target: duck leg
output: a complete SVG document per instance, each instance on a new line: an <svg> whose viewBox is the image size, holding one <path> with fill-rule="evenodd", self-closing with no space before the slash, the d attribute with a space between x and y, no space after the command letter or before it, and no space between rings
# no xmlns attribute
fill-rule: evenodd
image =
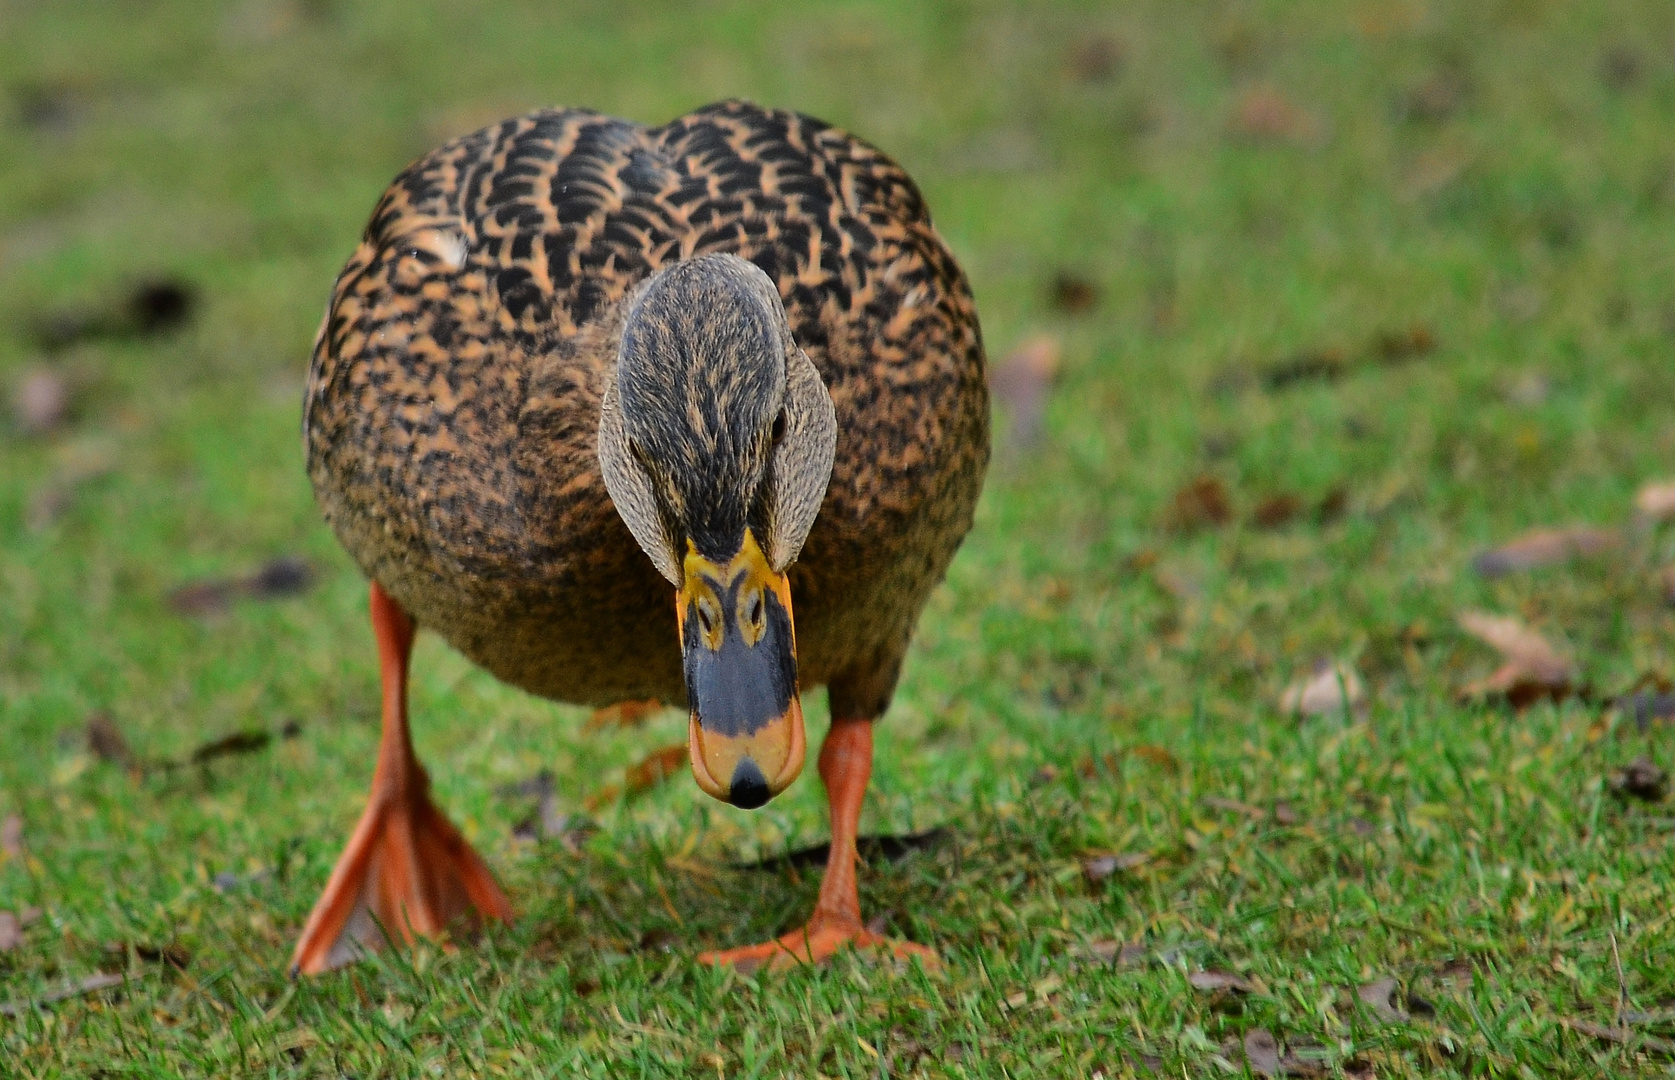
<svg viewBox="0 0 1675 1080"><path fill-rule="evenodd" d="M933 950L914 943L884 938L867 930L861 919L856 874L858 825L864 796L869 781L873 755L873 726L871 720L834 721L821 749L818 768L828 794L832 835L826 871L812 918L805 926L766 943L701 954L700 961L720 965L732 964L748 973L767 963L773 969L823 961L848 944L859 949L882 949L899 958L917 956L928 968L939 963Z"/></svg>
<svg viewBox="0 0 1675 1080"><path fill-rule="evenodd" d="M387 941L410 943L416 935L436 936L457 920L475 926L484 918L509 921L514 917L509 901L480 857L430 800L428 776L412 750L407 717L407 682L415 623L375 581L371 586L371 615L379 653L382 694L382 735L369 803L306 923L291 962L291 973L315 974L355 960L361 952L375 950Z"/></svg>

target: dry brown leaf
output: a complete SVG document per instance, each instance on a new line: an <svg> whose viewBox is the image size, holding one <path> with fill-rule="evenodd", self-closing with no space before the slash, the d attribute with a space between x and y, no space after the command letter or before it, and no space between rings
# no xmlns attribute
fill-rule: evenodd
<svg viewBox="0 0 1675 1080"><path fill-rule="evenodd" d="M1140 963L1146 957L1146 949L1143 944L1136 942L1125 942L1113 939L1092 942L1073 950L1073 955L1093 960L1099 963L1126 966Z"/></svg>
<svg viewBox="0 0 1675 1080"><path fill-rule="evenodd" d="M1215 796L1208 796L1201 801L1206 805L1211 808L1239 814L1256 819L1264 818L1267 814L1259 807L1230 798Z"/></svg>
<svg viewBox="0 0 1675 1080"><path fill-rule="evenodd" d="M1460 691L1461 697L1470 698L1502 694L1516 707L1521 708L1543 697L1561 698L1570 692L1576 672L1571 662L1563 657L1539 634L1514 618L1467 610L1456 617L1460 627L1502 653L1503 665L1487 677L1469 684Z"/></svg>
<svg viewBox="0 0 1675 1080"><path fill-rule="evenodd" d="M194 763L201 764L221 757L254 753L268 746L272 738L269 732L259 729L250 729L233 733L201 745L194 750L189 759Z"/></svg>
<svg viewBox="0 0 1675 1080"><path fill-rule="evenodd" d="M1107 34L1095 34L1082 41L1069 52L1065 63L1070 74L1079 80L1092 83L1112 82L1118 75L1125 60L1125 51L1121 42Z"/></svg>
<svg viewBox="0 0 1675 1080"><path fill-rule="evenodd" d="M1423 323L1414 323L1405 330L1381 333L1374 341L1373 350L1379 360L1386 364L1396 364L1425 355L1436 349L1435 333Z"/></svg>
<svg viewBox="0 0 1675 1080"><path fill-rule="evenodd" d="M1131 748L1131 752L1136 756L1171 772L1179 771L1179 762L1172 753L1164 747L1147 744L1141 744Z"/></svg>
<svg viewBox="0 0 1675 1080"><path fill-rule="evenodd" d="M137 759L109 713L102 710L91 713L86 723L86 734L89 750L102 761L119 764L131 769L138 768Z"/></svg>
<svg viewBox="0 0 1675 1080"><path fill-rule="evenodd" d="M1338 346L1305 350L1263 368L1261 379L1265 390L1276 392L1298 384L1314 381L1331 381L1341 377L1349 371L1347 352Z"/></svg>
<svg viewBox="0 0 1675 1080"><path fill-rule="evenodd" d="M1291 493L1279 493L1263 499L1252 511L1251 520L1259 528L1278 528L1288 523L1300 515L1304 507L1303 498Z"/></svg>
<svg viewBox="0 0 1675 1080"><path fill-rule="evenodd" d="M1190 532L1206 526L1217 527L1228 524L1233 516L1231 500L1224 484L1215 476L1201 475L1177 491L1172 500L1165 524L1177 532Z"/></svg>
<svg viewBox="0 0 1675 1080"><path fill-rule="evenodd" d="M1276 88L1268 85L1258 85L1247 88L1234 102L1228 125L1234 135L1250 140L1299 141L1309 138L1316 132L1318 125L1309 113Z"/></svg>
<svg viewBox="0 0 1675 1080"><path fill-rule="evenodd" d="M1294 808L1286 801L1282 800L1275 803L1273 813L1274 821L1283 826L1294 826L1302 819Z"/></svg>
<svg viewBox="0 0 1675 1080"><path fill-rule="evenodd" d="M1473 567L1482 576L1492 578L1514 572L1560 564L1581 556L1592 556L1620 547L1623 538L1617 531L1581 526L1532 530L1497 548L1479 554L1473 561Z"/></svg>
<svg viewBox="0 0 1675 1080"><path fill-rule="evenodd" d="M1082 861L1082 867L1085 878L1091 884L1098 884L1116 873L1137 868L1150 860L1151 856L1147 853L1105 853L1085 857Z"/></svg>
<svg viewBox="0 0 1675 1080"><path fill-rule="evenodd" d="M1256 992L1256 986L1251 981L1231 973L1214 970L1205 970L1188 974L1188 983L1196 989L1208 991L1231 990L1246 994Z"/></svg>
<svg viewBox="0 0 1675 1080"><path fill-rule="evenodd" d="M1397 988L1397 980L1392 977L1386 977L1358 987L1357 995L1362 1002L1369 1006L1380 1019L1386 1022L1397 1022L1407 1019L1406 1014L1394 1005L1392 1000Z"/></svg>
<svg viewBox="0 0 1675 1080"><path fill-rule="evenodd" d="M1025 449L1035 442L1039 434L1049 392L1058 374L1061 356L1061 343L1053 335L1038 335L1023 342L989 371L990 386L996 398L1005 406L1012 422L1012 442Z"/></svg>
<svg viewBox="0 0 1675 1080"><path fill-rule="evenodd" d="M1099 302L1099 291L1095 283L1068 271L1060 271L1054 278L1051 291L1052 306L1059 311L1070 314L1079 314L1089 311Z"/></svg>
<svg viewBox="0 0 1675 1080"><path fill-rule="evenodd" d="M0 910L0 953L10 951L18 947L22 942L23 938L21 921L17 915L10 911Z"/></svg>
<svg viewBox="0 0 1675 1080"><path fill-rule="evenodd" d="M622 702L594 710L584 726L585 731L591 732L610 727L632 728L640 726L650 717L663 708L663 702L653 699Z"/></svg>
<svg viewBox="0 0 1675 1080"><path fill-rule="evenodd" d="M1262 1028L1256 1028L1246 1033L1243 1040L1243 1046L1247 1062L1252 1072L1258 1076L1273 1077L1282 1075L1284 1071L1276 1038L1272 1033Z"/></svg>
<svg viewBox="0 0 1675 1080"><path fill-rule="evenodd" d="M625 787L627 793L631 795L650 789L675 776L689 764L689 750L686 742L666 746L654 752L627 770Z"/></svg>
<svg viewBox="0 0 1675 1080"><path fill-rule="evenodd" d="M1642 756L1629 764L1613 771L1609 781L1610 788L1617 794L1652 802L1662 801L1668 791L1668 773L1646 757Z"/></svg>
<svg viewBox="0 0 1675 1080"><path fill-rule="evenodd" d="M13 389L12 404L14 421L19 430L28 435L45 435L59 427L68 416L71 390L62 374L46 368L37 368L24 374Z"/></svg>
<svg viewBox="0 0 1675 1080"><path fill-rule="evenodd" d="M1366 701L1364 686L1351 665L1322 659L1316 662L1309 677L1294 682L1282 693L1279 704L1282 713L1303 717L1333 716L1340 717L1365 711Z"/></svg>
<svg viewBox="0 0 1675 1080"><path fill-rule="evenodd" d="M1647 484L1641 487L1636 496L1635 507L1637 517L1646 522L1663 522L1675 518L1675 480Z"/></svg>
<svg viewBox="0 0 1675 1080"><path fill-rule="evenodd" d="M9 814L0 823L0 858L16 858L23 856L23 825L21 817L16 814Z"/></svg>

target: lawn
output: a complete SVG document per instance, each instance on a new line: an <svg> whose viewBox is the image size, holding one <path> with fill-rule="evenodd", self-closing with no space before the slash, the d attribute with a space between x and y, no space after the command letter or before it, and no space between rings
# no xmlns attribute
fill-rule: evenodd
<svg viewBox="0 0 1675 1080"><path fill-rule="evenodd" d="M1658 574L1675 556L1675 530L1634 513L1637 490L1675 474L1675 7L1656 0L1039 3L357 3L344 0L42 4L0 3L0 381L12 403L0 429L0 823L0 1024L0 1076L951 1076L956 1077L1667 1075L1675 1056L1675 810L1621 770L1673 763L1660 679L1675 677L1675 617ZM996 460L973 532L927 613L880 743L863 833L921 838L882 849L861 874L864 912L941 955L932 972L846 956L823 969L745 976L698 966L697 951L754 941L803 921L819 874L782 856L825 840L824 799L812 776L755 814L704 797L686 773L627 795L633 765L685 736L683 715L593 731L587 713L504 688L428 635L415 653L414 732L442 802L507 885L520 920L454 952L426 946L297 983L284 974L291 944L363 803L378 733L376 671L362 578L318 518L303 471L298 412L309 345L333 278L388 179L442 139L535 105L580 104L650 123L734 94L823 116L883 147L912 171L973 283L1000 386ZM1575 665L1548 694L1471 692L1501 662L1460 613L1514 617ZM1491 575L1477 556L1535 527L1617 529L1603 551ZM1324 661L1366 689L1358 708L1293 717L1281 694ZM542 829L534 779L546 771L563 828ZM823 693L808 698L811 743L825 729Z"/></svg>

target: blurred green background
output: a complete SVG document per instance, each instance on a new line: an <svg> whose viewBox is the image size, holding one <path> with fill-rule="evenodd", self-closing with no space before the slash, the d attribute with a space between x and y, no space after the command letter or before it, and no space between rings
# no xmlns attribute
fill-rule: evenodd
<svg viewBox="0 0 1675 1080"><path fill-rule="evenodd" d="M1670 538L1642 528L1608 558L1488 581L1470 570L1473 553L1535 525L1626 522L1638 486L1675 470L1675 7L1653 0L1130 3L354 3L347 1L0 3L0 378L13 404L0 438L0 818L16 816L23 838L0 856L0 910L41 909L0 961L0 1000L28 1003L100 970L131 975L128 987L0 1017L0 1065L24 1075L436 1074L1109 1076L1262 1071L1249 1032L1274 1031L1290 1063L1339 1075L1659 1073L1674 991L1666 809L1612 797L1609 770L1644 753L1667 765L1667 740L1604 707L1645 673L1671 675L1675 623L1653 580ZM441 141L529 107L576 104L652 124L729 95L808 112L862 135L911 171L974 286L992 362L1043 336L1058 359L1035 440L1018 438L1020 398L1000 394L996 462L974 532L931 608L886 724L864 832L952 827L940 846L864 874L863 905L946 958L942 976L897 975L848 961L821 972L739 981L695 968L692 952L776 933L802 920L816 879L723 866L821 840L825 801L810 782L753 816L708 801L685 776L628 800L590 798L685 726L669 713L636 730L583 731L586 714L505 689L429 637L416 653L415 733L445 806L504 877L525 919L484 946L290 986L281 965L363 799L376 737L376 675L361 577L318 519L303 471L298 412L309 346L335 274L393 174ZM1453 623L1466 607L1519 615L1574 655L1593 696L1516 713L1454 696L1496 661ZM1352 665L1369 689L1365 714L1297 723L1278 708L1282 688L1322 657ZM512 836L529 800L496 792L547 769L561 810L602 826L578 851ZM248 575L277 557L305 559L314 576L300 596L179 595L181 586ZM1175 492L1208 476L1228 511L1187 528ZM273 736L256 752L158 769L239 731ZM1080 859L1115 850L1147 856L1133 871L1088 883ZM1256 990L1204 992L1184 978L1203 969L1242 972ZM1397 978L1399 1021L1367 1006L1357 986ZM1089 942L1134 942L1143 961L1089 963ZM1623 1023L1624 1010L1654 1017L1597 1039L1571 1023ZM119 731L137 768L89 736ZM1301 825L1270 820L1275 799L1297 809Z"/></svg>

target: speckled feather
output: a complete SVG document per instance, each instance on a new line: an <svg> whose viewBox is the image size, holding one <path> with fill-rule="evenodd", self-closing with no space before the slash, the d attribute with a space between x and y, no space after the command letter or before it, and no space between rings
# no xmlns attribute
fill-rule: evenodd
<svg viewBox="0 0 1675 1080"><path fill-rule="evenodd" d="M548 110L509 120L449 143L404 171L386 192L337 284L314 350L304 420L310 476L327 519L361 566L416 618L499 678L548 698L595 705L648 697L685 701L671 588L636 544L605 491L596 449L602 393L616 363L625 297L660 266L701 254L730 251L760 266L777 285L796 342L813 361L833 398L839 430L835 464L821 511L790 575L802 689L829 684L836 714L872 718L886 707L918 615L969 527L988 458L988 406L980 332L967 281L934 230L917 187L897 164L851 135L796 114L725 101L653 129L579 110Z"/></svg>

